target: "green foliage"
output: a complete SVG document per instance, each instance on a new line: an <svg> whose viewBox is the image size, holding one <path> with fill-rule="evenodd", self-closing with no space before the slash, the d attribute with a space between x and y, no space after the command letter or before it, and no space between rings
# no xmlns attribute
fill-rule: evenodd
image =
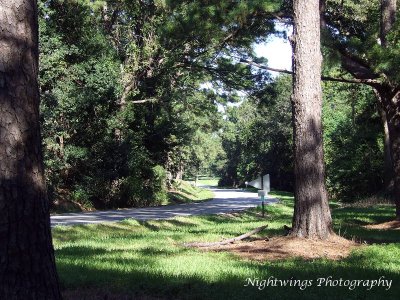
<svg viewBox="0 0 400 300"><path fill-rule="evenodd" d="M221 174L220 185L236 186L243 185L245 181L252 180L261 174L270 173L273 187L288 190L293 189L293 171L292 146L291 110L290 105L291 83L290 77L284 76L279 78L274 82L268 83L263 90L259 91L253 95L253 99L244 100L242 105L227 107L227 118L223 133L223 145L227 158L227 162Z"/></svg>
<svg viewBox="0 0 400 300"><path fill-rule="evenodd" d="M80 204L80 207L84 209L89 210L93 208L93 206L90 200L91 197L87 190L85 186L81 186L77 185L79 186L75 186L75 190L72 191L71 196L72 200Z"/></svg>
<svg viewBox="0 0 400 300"><path fill-rule="evenodd" d="M366 2L358 1L351 1L329 0L326 3L326 18L330 26L328 31L329 39L325 39L326 44L332 46L337 49L345 49L349 53L353 53L358 56L359 60L366 62L368 67L377 74L385 74L389 82L399 82L400 78L396 69L400 55L399 30L400 22L395 22L392 30L386 38L387 42L387 47L382 47L380 39L381 5L381 1L375 0Z"/></svg>
<svg viewBox="0 0 400 300"><path fill-rule="evenodd" d="M73 3L61 1L53 1L42 7L41 32L41 63L40 67L42 102L41 106L47 176L50 188L55 191L55 199L59 190L69 190L72 199L96 207L115 207L131 205L150 205L162 201L167 197L158 180L155 187L142 183L153 179L152 167L155 166L142 141L143 134L136 134L132 127L132 121L135 117L135 109L129 104L125 110L121 111L118 102L122 89L120 76L120 66L112 45L105 35L101 32L101 24L86 2ZM125 136L121 137L122 129Z"/></svg>
<svg viewBox="0 0 400 300"><path fill-rule="evenodd" d="M161 204L167 200L166 185L166 179L167 177L166 170L161 166L158 165L152 168L153 173L151 180L154 197L154 201L155 200L157 204Z"/></svg>
<svg viewBox="0 0 400 300"><path fill-rule="evenodd" d="M345 84L331 83L324 83L324 100L323 115L325 159L327 171L327 181L328 189L333 197L354 201L358 197L370 196L379 192L383 189L383 129L380 117L377 112L377 103L375 97L370 88L363 86L349 86Z"/></svg>

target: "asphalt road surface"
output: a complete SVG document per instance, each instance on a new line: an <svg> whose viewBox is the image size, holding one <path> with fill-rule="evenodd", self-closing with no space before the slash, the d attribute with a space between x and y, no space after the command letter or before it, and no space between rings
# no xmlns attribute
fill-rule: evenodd
<svg viewBox="0 0 400 300"><path fill-rule="evenodd" d="M226 189L210 188L214 193L214 199L204 202L155 207L137 208L79 213L70 213L55 215L51 216L51 226L61 225L97 224L107 222L117 222L122 220L131 218L137 220L148 220L167 219L179 216L185 216L200 215L228 213L247 209L261 204L257 194L237 189ZM276 202L276 199L267 197L264 203L268 204Z"/></svg>

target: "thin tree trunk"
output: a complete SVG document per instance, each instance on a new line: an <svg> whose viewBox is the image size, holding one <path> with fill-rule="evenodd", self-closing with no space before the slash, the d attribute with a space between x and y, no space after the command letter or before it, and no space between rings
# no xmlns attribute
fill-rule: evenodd
<svg viewBox="0 0 400 300"><path fill-rule="evenodd" d="M294 7L294 77L292 103L293 107L294 144L295 162L295 209L293 218L292 235L300 237L326 239L332 233L331 216L328 204L327 193L325 185L325 173L323 153L322 128L321 115L322 108L321 71L322 56L320 50L320 21L319 0L294 0Z"/></svg>
<svg viewBox="0 0 400 300"><path fill-rule="evenodd" d="M49 211L44 177L39 120L39 92L37 79L38 71L38 39L37 6L36 0L0 0L0 188L0 299L61 299L51 237Z"/></svg>
<svg viewBox="0 0 400 300"><path fill-rule="evenodd" d="M379 108L378 108L381 118L383 126L384 136L384 187L386 194L391 194L393 187L393 178L394 174L393 169L393 162L391 148L390 138L388 125L386 113L382 106L380 99L380 97L378 94L378 102Z"/></svg>
<svg viewBox="0 0 400 300"><path fill-rule="evenodd" d="M396 217L400 219L400 166L396 166L399 154L399 142L397 141L400 137L398 127L396 130L396 121L399 117L396 111L396 101L392 102L393 98L397 95L391 95L391 88L381 85L380 87L374 89L379 101L379 110L382 120L384 128L384 181L386 191L390 192L393 184L393 196L395 197L396 207ZM397 0L381 0L381 15L380 34L381 46L386 49L388 46L387 36L394 26L396 19L396 14Z"/></svg>
<svg viewBox="0 0 400 300"><path fill-rule="evenodd" d="M180 160L178 170L176 174L176 179L178 180L182 180L183 176L184 168L183 169L183 164Z"/></svg>
<svg viewBox="0 0 400 300"><path fill-rule="evenodd" d="M400 117L397 115L397 120L393 122L388 123L389 127L389 131L391 136L391 147L393 154L394 177L394 185L393 194L396 206L396 219L400 221L400 150L399 152L400 146Z"/></svg>
<svg viewBox="0 0 400 300"><path fill-rule="evenodd" d="M392 93L389 87L382 86L377 89L382 107L386 115L387 119L387 123L389 135L390 139L389 140L393 170L393 181L394 185L393 190L393 196L395 201L396 207L396 219L400 220L400 150L400 113L399 109L400 97L400 92Z"/></svg>
<svg viewBox="0 0 400 300"><path fill-rule="evenodd" d="M390 135L390 142L391 146L393 163L394 177L394 187L393 194L396 206L396 219L400 220L400 150L399 152L400 146L400 114L397 108L396 112L394 109L388 114L389 119L388 123L388 127ZM396 100L400 102L400 99Z"/></svg>
<svg viewBox="0 0 400 300"><path fill-rule="evenodd" d="M381 0L381 19L380 34L381 44L383 47L387 47L387 35L391 30L392 29L396 19L396 11L397 1L395 0Z"/></svg>

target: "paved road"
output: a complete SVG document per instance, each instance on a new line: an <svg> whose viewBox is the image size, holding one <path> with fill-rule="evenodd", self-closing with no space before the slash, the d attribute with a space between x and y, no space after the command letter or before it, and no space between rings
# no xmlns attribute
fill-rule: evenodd
<svg viewBox="0 0 400 300"><path fill-rule="evenodd" d="M214 193L214 199L206 202L183 204L167 206L142 208L137 208L117 210L89 212L83 213L72 213L56 215L51 216L51 226L62 225L68 225L91 224L110 222L115 222L130 218L138 220L165 219L181 216L227 213L234 211L244 210L261 204L256 193L247 192L236 189L220 189L210 188ZM272 203L278 200L269 197L265 203Z"/></svg>

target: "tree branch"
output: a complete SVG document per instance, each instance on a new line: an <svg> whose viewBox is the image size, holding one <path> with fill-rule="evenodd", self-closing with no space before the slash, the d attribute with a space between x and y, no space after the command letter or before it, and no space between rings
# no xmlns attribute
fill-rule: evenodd
<svg viewBox="0 0 400 300"><path fill-rule="evenodd" d="M134 104L138 104L151 102L154 103L158 101L158 99L156 98L149 98L145 99L137 100L121 102L120 101L119 106L123 107L127 104L129 103Z"/></svg>
<svg viewBox="0 0 400 300"><path fill-rule="evenodd" d="M149 98L140 100L129 101L129 103L136 104L151 102L156 102L159 100L156 98Z"/></svg>
<svg viewBox="0 0 400 300"><path fill-rule="evenodd" d="M234 242L242 240L251 236L263 230L268 227L268 225L264 225L257 228L245 234L229 239L224 240L219 242L201 242L185 243L184 246L187 247L207 247L223 245L234 243Z"/></svg>
<svg viewBox="0 0 400 300"><path fill-rule="evenodd" d="M284 69L280 69L269 67L268 66L257 63L250 60L244 59L240 59L241 64L242 63L245 63L249 65L254 66L258 68L263 69L270 71L278 72L279 73L283 73L291 75L293 75L293 72L289 70Z"/></svg>
<svg viewBox="0 0 400 300"><path fill-rule="evenodd" d="M321 80L326 81L330 81L346 83L357 84L366 84L372 86L374 86L381 83L378 80L374 79L356 79L358 78L349 79L341 77L339 77L321 76ZM293 75L293 71L288 70L269 67L265 65L259 64L255 62L248 60L244 59L240 59L240 63L245 63L252 66L270 71L292 75Z"/></svg>
<svg viewBox="0 0 400 300"><path fill-rule="evenodd" d="M345 83L356 84L364 84L369 85L373 87L379 84L381 84L380 81L373 79L356 79L358 78L349 79L341 77L336 78L336 77L325 76L321 76L321 80L324 81L329 81Z"/></svg>

